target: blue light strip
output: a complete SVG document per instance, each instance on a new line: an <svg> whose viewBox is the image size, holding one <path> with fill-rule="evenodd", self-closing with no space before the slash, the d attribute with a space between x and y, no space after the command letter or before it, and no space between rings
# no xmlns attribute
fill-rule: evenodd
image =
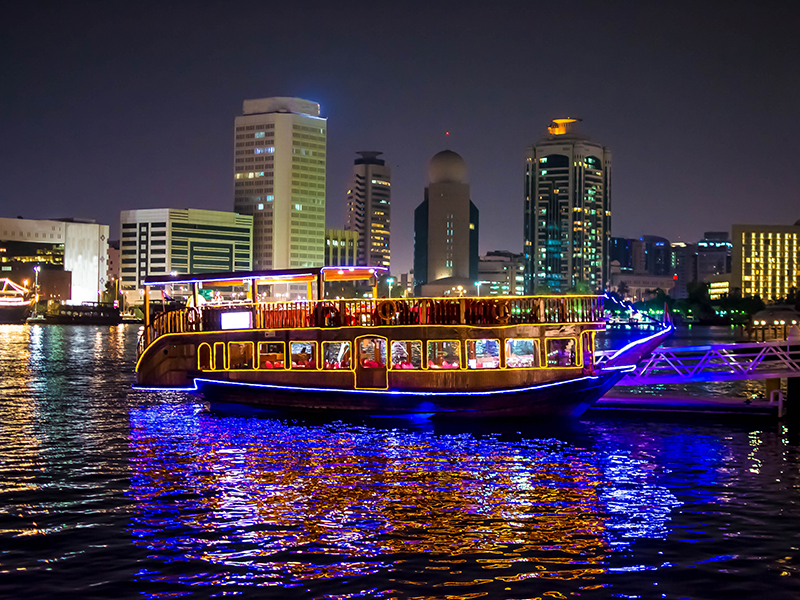
<svg viewBox="0 0 800 600"><path fill-rule="evenodd" d="M665 335L674 330L674 325L669 325L669 326L654 334L650 336L636 340L627 345L615 353L608 361L612 361L616 358L622 354L639 345L645 343L658 337L659 336Z"/></svg>
<svg viewBox="0 0 800 600"><path fill-rule="evenodd" d="M194 387L179 388L135 387L131 388L137 391L182 391L189 392L198 390L198 382L239 387L245 387L269 390L287 391L304 393L309 392L317 392L376 395L385 396L420 396L427 397L436 396L440 397L455 396L485 396L526 392L590 380L594 381L599 380L601 376L585 376L579 378L563 381L554 382L521 388L472 392L429 392L378 390L333 389L329 388L301 387L239 382L233 382L199 378L194 379Z"/></svg>
<svg viewBox="0 0 800 600"><path fill-rule="evenodd" d="M630 372L635 371L636 365L618 365L616 366L612 366L605 368L601 367L600 372L612 371L617 371L617 370L625 372Z"/></svg>
<svg viewBox="0 0 800 600"><path fill-rule="evenodd" d="M641 314L647 318L651 319L654 322L658 323L658 321L646 313L642 313L631 304L620 301L606 293L601 296L615 303L620 306L624 309L635 314Z"/></svg>

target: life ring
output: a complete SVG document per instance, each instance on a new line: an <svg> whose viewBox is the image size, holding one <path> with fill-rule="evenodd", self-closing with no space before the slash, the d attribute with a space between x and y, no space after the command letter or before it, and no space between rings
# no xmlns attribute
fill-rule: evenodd
<svg viewBox="0 0 800 600"><path fill-rule="evenodd" d="M377 305L377 315L384 324L386 324L390 322L397 312L397 308L395 302L391 300L386 300Z"/></svg>
<svg viewBox="0 0 800 600"><path fill-rule="evenodd" d="M187 320L188 324L194 328L200 321L201 317L200 310L195 307L190 307L187 313Z"/></svg>
<svg viewBox="0 0 800 600"><path fill-rule="evenodd" d="M499 323L504 324L508 322L511 312L510 305L509 307L508 301L503 300L494 305L494 315L496 319Z"/></svg>

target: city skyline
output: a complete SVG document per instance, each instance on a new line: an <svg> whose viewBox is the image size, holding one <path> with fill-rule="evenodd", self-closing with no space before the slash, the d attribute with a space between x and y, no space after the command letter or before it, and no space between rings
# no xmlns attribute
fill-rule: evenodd
<svg viewBox="0 0 800 600"><path fill-rule="evenodd" d="M115 227L120 209L164 207L231 210L232 122L247 97L294 96L319 102L329 123L326 226L343 226L353 153L364 148L381 148L393 173L392 269L399 273L411 266L413 231L412 212L425 186L425 164L431 155L448 148L461 154L469 165L473 200L483 208L481 250L522 250L525 148L541 137L553 117L582 116L582 130L614 151L613 236L659 235L672 240L699 240L705 230L729 230L736 221L791 225L797 218L798 174L792 163L792 140L797 136L796 78L787 77L799 43L791 34L789 14L733 4L723 12L707 7L666 11L656 7L604 8L582 3L570 9L505 7L488 16L472 5L454 12L439 6L412 14L398 10L381 12L382 31L346 36L343 31L376 18L320 5L305 28L295 27L306 17L290 8L256 8L245 24L218 5L137 9L77 5L19 12L8 19L4 36L14 57L3 92L2 216L38 219L69 215L92 218ZM263 58L255 33L268 11L272 40L262 48L293 48Z"/></svg>

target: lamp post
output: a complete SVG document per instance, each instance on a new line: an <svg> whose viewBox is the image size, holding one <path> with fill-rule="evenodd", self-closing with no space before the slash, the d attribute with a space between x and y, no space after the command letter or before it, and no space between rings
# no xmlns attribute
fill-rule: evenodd
<svg viewBox="0 0 800 600"><path fill-rule="evenodd" d="M39 298L38 289L38 277L40 269L40 265L36 265L33 269L35 276L34 292L35 296L33 315L36 316L37 314L37 310Z"/></svg>
<svg viewBox="0 0 800 600"><path fill-rule="evenodd" d="M388 287L388 298L392 299L391 298L392 288L393 282L394 284L395 279L391 277L390 277L386 279L386 280Z"/></svg>

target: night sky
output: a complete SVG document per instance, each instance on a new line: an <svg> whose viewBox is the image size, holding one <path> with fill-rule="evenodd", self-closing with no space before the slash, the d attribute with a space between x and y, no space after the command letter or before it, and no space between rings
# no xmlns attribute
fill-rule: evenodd
<svg viewBox="0 0 800 600"><path fill-rule="evenodd" d="M422 199L428 158L445 147L460 153L468 164L472 197L481 212L481 252L496 249L522 251L524 149L543 135L552 117L581 117L580 131L613 150L613 236L661 235L673 240L697 241L706 230L729 230L732 223L792 224L800 217L800 80L800 20L791 3L676 3L539 2L513 3L422 3L205 2L150 4L139 2L16 2L15 9L4 8L0 32L2 59L0 130L0 216L35 218L76 216L110 224L116 236L120 210L157 206L233 210L233 124L245 98L295 96L319 102L328 121L327 226L345 225L345 199L356 150L380 150L392 168L392 269L399 273L412 266L413 210Z"/></svg>

